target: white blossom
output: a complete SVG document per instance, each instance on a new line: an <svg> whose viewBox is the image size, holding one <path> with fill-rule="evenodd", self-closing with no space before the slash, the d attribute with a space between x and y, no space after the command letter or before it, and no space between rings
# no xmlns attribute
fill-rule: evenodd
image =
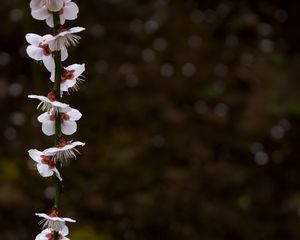
<svg viewBox="0 0 300 240"><path fill-rule="evenodd" d="M29 155L37 164L37 169L41 176L46 177L51 177L54 173L61 182L62 180L62 179L59 172L56 167L55 161L53 155L42 152L35 149L32 149L28 151Z"/></svg>
<svg viewBox="0 0 300 240"><path fill-rule="evenodd" d="M37 11L45 8L48 11L56 12L63 8L64 2L64 0L31 0L30 3L31 12L32 11ZM33 18L38 19L33 15L32 14ZM39 18L38 20L40 20Z"/></svg>
<svg viewBox="0 0 300 240"><path fill-rule="evenodd" d="M48 94L48 96L47 97L38 95L29 95L28 98L37 99L41 101L37 107L37 109L42 110L40 111L45 111L49 112L54 109L56 111L60 111L60 109L64 108L69 107L69 105L55 100L55 99L53 96L53 94Z"/></svg>
<svg viewBox="0 0 300 240"><path fill-rule="evenodd" d="M77 46L81 37L75 34L85 30L85 28L81 27L75 27L68 29L61 27L58 32L59 33L47 41L51 50L54 51L66 51L67 48L71 46Z"/></svg>
<svg viewBox="0 0 300 240"><path fill-rule="evenodd" d="M68 107L60 109L61 123L61 130L63 134L67 135L71 135L77 131L77 125L76 121L80 119L82 115L77 109L69 108L71 107ZM42 130L45 135L50 136L55 134L55 128L56 114L57 114L55 110L53 109L52 111L43 113L37 118L40 123L42 123Z"/></svg>
<svg viewBox="0 0 300 240"><path fill-rule="evenodd" d="M54 52L50 49L48 41L52 41L54 37L53 36L49 34L42 36L33 33L29 33L27 34L26 35L26 39L29 44L30 44L26 49L28 56L37 61L42 61L44 65L48 71L53 72L55 69L55 64L52 52ZM66 48L63 48L61 52L61 60L63 61L67 59L68 55Z"/></svg>
<svg viewBox="0 0 300 240"><path fill-rule="evenodd" d="M76 221L70 218L64 218L58 217L58 213L56 209L53 209L49 215L48 215L44 213L37 213L34 215L44 218L40 222L41 225L42 223L44 228L49 228L53 230L58 232L63 230L66 227L65 222L76 222Z"/></svg>
<svg viewBox="0 0 300 240"><path fill-rule="evenodd" d="M52 240L54 239L54 235L55 233L52 229L48 228L44 230L41 233L36 236L35 240ZM59 236L58 240L70 240L70 239L66 237L69 233L68 227L67 226L63 226L65 227L60 231L58 232Z"/></svg>
<svg viewBox="0 0 300 240"><path fill-rule="evenodd" d="M79 11L79 9L76 3L75 3L70 0L43 0L45 1L37 0L35 0L31 1L35 3L32 4L31 11L32 17L38 20L46 20L47 25L51 27L54 27L53 16L53 12L58 12L59 14L60 20L60 24L64 24L66 20L72 20L76 19Z"/></svg>
<svg viewBox="0 0 300 240"><path fill-rule="evenodd" d="M85 80L82 78L82 74L85 70L85 64L73 64L69 66L63 69L62 68L61 79L61 91L63 92L67 92L70 90L68 89L73 89L78 90L79 88L78 84ZM55 80L55 74L56 73L52 72L50 79L53 83Z"/></svg>
<svg viewBox="0 0 300 240"><path fill-rule="evenodd" d="M73 141L66 141L66 140L62 138L60 140L58 145L54 147L46 149L45 152L54 156L54 159L57 161L61 161L61 163L68 163L70 159L75 158L76 160L76 153L79 154L79 152L75 147L79 146L83 146L86 144L79 141L71 142Z"/></svg>

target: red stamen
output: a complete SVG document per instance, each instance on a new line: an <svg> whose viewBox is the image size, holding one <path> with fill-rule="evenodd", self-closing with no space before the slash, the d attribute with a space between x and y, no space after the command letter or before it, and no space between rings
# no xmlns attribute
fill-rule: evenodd
<svg viewBox="0 0 300 240"><path fill-rule="evenodd" d="M66 28L62 25L58 27L56 31L58 34L62 32L67 31L67 28Z"/></svg>
<svg viewBox="0 0 300 240"><path fill-rule="evenodd" d="M61 116L62 120L67 121L71 118L70 117L69 115L65 113L61 113Z"/></svg>
<svg viewBox="0 0 300 240"><path fill-rule="evenodd" d="M58 210L56 208L52 208L51 212L47 215L50 217L58 217Z"/></svg>
<svg viewBox="0 0 300 240"><path fill-rule="evenodd" d="M69 141L68 141L64 138L62 137L58 139L58 142L56 146L60 148L62 148L69 144L71 142Z"/></svg>
<svg viewBox="0 0 300 240"><path fill-rule="evenodd" d="M48 240L54 240L55 234L56 233L52 232L46 235L47 239ZM60 234L59 233L59 238L57 239L61 240L62 239L62 235Z"/></svg>
<svg viewBox="0 0 300 240"><path fill-rule="evenodd" d="M54 240L54 232L52 232L46 235L46 236L48 240Z"/></svg>
<svg viewBox="0 0 300 240"><path fill-rule="evenodd" d="M52 102L56 100L56 95L54 91L52 91L48 93L47 98Z"/></svg>
<svg viewBox="0 0 300 240"><path fill-rule="evenodd" d="M55 167L55 163L54 160L52 156L49 156L41 155L41 163L44 164L48 165L50 169L53 169Z"/></svg>
<svg viewBox="0 0 300 240"><path fill-rule="evenodd" d="M65 82L66 80L73 79L74 77L75 70L71 70L63 69L61 75L61 83Z"/></svg>
<svg viewBox="0 0 300 240"><path fill-rule="evenodd" d="M51 55L52 52L51 51L48 44L46 43L42 44L44 43L40 43L39 46L39 47L43 49L43 53L46 57L47 56Z"/></svg>

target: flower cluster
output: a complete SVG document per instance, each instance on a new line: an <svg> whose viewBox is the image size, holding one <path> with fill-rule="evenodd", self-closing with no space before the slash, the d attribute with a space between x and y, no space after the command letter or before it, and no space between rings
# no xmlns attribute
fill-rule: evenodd
<svg viewBox="0 0 300 240"><path fill-rule="evenodd" d="M47 25L53 29L53 35L49 34L42 36L32 33L26 34L26 39L29 44L26 51L29 57L37 61L41 62L49 73L49 80L53 83L53 87L49 93L45 96L37 95L28 95L29 98L40 100L37 109L43 112L36 118L41 124L42 131L46 136L55 136L55 145L42 151L36 149L32 149L28 151L30 158L35 162L37 170L42 177L52 177L56 178L56 194L54 206L51 210L49 214L37 213L36 215L43 218L42 222L44 229L41 233L36 236L36 240L68 240L67 236L69 231L66 222L76 222L72 219L59 217L59 200L61 192L61 183L63 180L60 173L61 168L75 158L79 152L76 147L86 145L79 141L67 140L66 135L73 135L77 130L77 121L83 116L77 109L71 108L69 104L61 102L64 93L79 90L79 86L84 80L82 75L85 70L85 64L72 64L64 67L63 62L67 60L68 56L68 48L72 46L77 46L81 37L77 34L85 29L81 27L75 27L68 29L63 26L66 20L72 20L76 19L79 11L77 4L70 0L30 0L31 15L34 19L41 20L45 20Z"/></svg>
<svg viewBox="0 0 300 240"><path fill-rule="evenodd" d="M69 239L65 237L67 236L69 232L68 228L65 224L65 222L76 222L76 221L70 218L64 218L58 217L58 213L57 209L53 208L49 214L41 213L36 213L36 215L43 218L40 222L43 226L46 229L41 232L41 233L37 235L35 240L53 240L56 234L58 240L69 240Z"/></svg>

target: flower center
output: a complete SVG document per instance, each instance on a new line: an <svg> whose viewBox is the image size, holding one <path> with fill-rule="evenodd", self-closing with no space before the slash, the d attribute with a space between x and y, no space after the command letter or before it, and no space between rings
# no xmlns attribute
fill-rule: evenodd
<svg viewBox="0 0 300 240"><path fill-rule="evenodd" d="M67 28L66 28L62 25L61 25L56 29L58 30L56 30L58 34L62 32L64 32L68 30Z"/></svg>
<svg viewBox="0 0 300 240"><path fill-rule="evenodd" d="M56 100L56 96L54 91L52 91L48 93L47 98L52 102L54 102Z"/></svg>
<svg viewBox="0 0 300 240"><path fill-rule="evenodd" d="M48 44L46 43L41 43L40 42L39 47L43 49L43 53L46 57L47 56L51 55L52 52L51 51Z"/></svg>
<svg viewBox="0 0 300 240"><path fill-rule="evenodd" d="M49 214L47 215L50 217L58 217L58 212L56 208L53 208Z"/></svg>
<svg viewBox="0 0 300 240"><path fill-rule="evenodd" d="M59 148L62 148L69 144L71 141L67 141L65 138L61 137L61 139L60 137L56 146Z"/></svg>
<svg viewBox="0 0 300 240"><path fill-rule="evenodd" d="M41 155L41 163L44 164L48 165L49 167L49 168L53 169L55 167L55 163L52 156L49 156Z"/></svg>
<svg viewBox="0 0 300 240"><path fill-rule="evenodd" d="M54 111L52 111L49 116L49 120L51 121L55 121L56 119L56 115Z"/></svg>
<svg viewBox="0 0 300 240"><path fill-rule="evenodd" d="M46 235L47 239L48 240L54 240L55 234L56 233L52 232ZM59 240L63 239L62 238L62 236L60 233L59 235Z"/></svg>
<svg viewBox="0 0 300 240"><path fill-rule="evenodd" d="M74 78L74 74L75 70L71 70L63 69L61 75L61 83L63 83L67 80L73 79Z"/></svg>
<svg viewBox="0 0 300 240"><path fill-rule="evenodd" d="M65 113L61 113L61 117L63 121L67 121L71 118L70 117L69 115Z"/></svg>

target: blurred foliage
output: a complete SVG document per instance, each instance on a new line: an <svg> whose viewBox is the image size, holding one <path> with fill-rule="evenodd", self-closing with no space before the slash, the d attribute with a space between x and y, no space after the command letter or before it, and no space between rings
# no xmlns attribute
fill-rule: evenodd
<svg viewBox="0 0 300 240"><path fill-rule="evenodd" d="M87 66L86 79L80 91L67 97L66 101L83 112L78 131L71 139L84 141L88 144L81 150L82 155L63 171L65 185L62 215L77 219L78 223L70 225L71 239L177 240L182 239L194 240L241 239L247 240L300 239L300 164L298 155L300 126L299 67L300 62L298 21L299 1L235 0L210 1L184 0L91 0L77 2L80 7L79 19L66 25L87 27L78 49L71 49L66 65L85 62ZM37 122L36 102L27 98L28 94L47 94L51 86L47 71L26 56L25 33L32 32L42 34L50 32L44 23L31 19L27 0L2 0L0 8L1 20L0 57L0 98L2 114L0 121L1 158L0 163L0 240L31 240L40 230L33 212L47 211L53 203L53 179L41 179L36 172L32 161L28 159L27 150L31 148L43 149L51 146L53 140L43 135Z"/></svg>
<svg viewBox="0 0 300 240"><path fill-rule="evenodd" d="M96 231L90 227L83 227L75 231L70 234L70 238L74 240L88 239L91 240L111 240L111 237L108 235L101 235Z"/></svg>

